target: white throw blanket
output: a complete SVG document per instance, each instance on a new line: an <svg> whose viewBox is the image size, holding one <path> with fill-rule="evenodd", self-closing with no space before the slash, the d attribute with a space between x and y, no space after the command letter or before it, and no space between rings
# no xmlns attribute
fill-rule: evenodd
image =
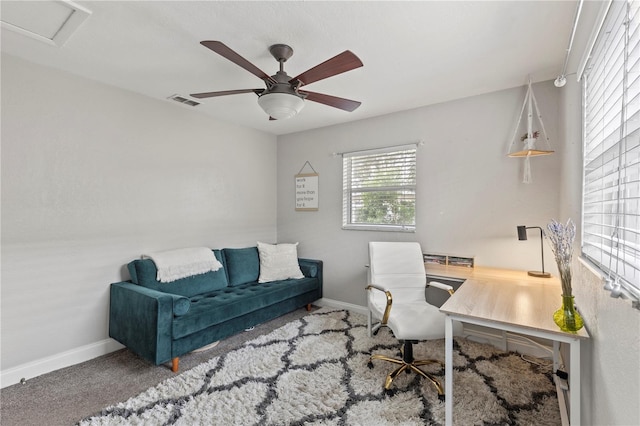
<svg viewBox="0 0 640 426"><path fill-rule="evenodd" d="M216 271L223 267L211 249L204 247L196 247L194 248L188 248L172 250L148 254L143 254L142 258L149 258L155 263L157 270L157 280L164 283L175 281L179 279L194 275L203 274L212 271Z"/></svg>

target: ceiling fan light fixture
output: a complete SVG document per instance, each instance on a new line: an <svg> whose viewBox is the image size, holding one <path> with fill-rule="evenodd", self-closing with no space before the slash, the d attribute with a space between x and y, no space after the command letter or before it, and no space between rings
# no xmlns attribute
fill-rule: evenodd
<svg viewBox="0 0 640 426"><path fill-rule="evenodd" d="M304 99L293 94L283 93L267 93L258 97L258 103L263 110L271 117L277 120L281 120L291 118L298 114L304 106Z"/></svg>

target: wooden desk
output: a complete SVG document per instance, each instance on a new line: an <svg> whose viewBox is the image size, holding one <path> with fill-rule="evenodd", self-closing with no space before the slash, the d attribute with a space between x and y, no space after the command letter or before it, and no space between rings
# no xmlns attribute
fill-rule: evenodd
<svg viewBox="0 0 640 426"><path fill-rule="evenodd" d="M446 425L453 425L453 320L546 339L553 341L553 356L554 372L560 366L559 345L564 342L569 345L571 371L569 375L569 408L567 410L563 392L559 389L560 381L556 380L563 424L580 425L580 341L589 337L585 327L576 333L562 332L553 320L553 313L562 305L560 281L554 277L545 279L528 276L526 272L477 267L473 269L426 264L425 267L428 275L467 280L440 309L447 317L445 324L445 411Z"/></svg>

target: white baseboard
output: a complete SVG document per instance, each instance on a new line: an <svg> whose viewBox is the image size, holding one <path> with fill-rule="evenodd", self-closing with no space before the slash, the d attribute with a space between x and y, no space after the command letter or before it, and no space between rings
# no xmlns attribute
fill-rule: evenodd
<svg viewBox="0 0 640 426"><path fill-rule="evenodd" d="M366 315L368 314L368 308L365 306L358 305L327 298L321 298L312 304L322 307L329 307L338 309L342 309Z"/></svg>
<svg viewBox="0 0 640 426"><path fill-rule="evenodd" d="M0 371L0 388L2 388L20 383L23 380L27 380L56 370L87 361L92 359L115 351L124 348L124 346L112 339L107 339L67 351L48 357L33 361L4 370Z"/></svg>
<svg viewBox="0 0 640 426"><path fill-rule="evenodd" d="M105 340L77 348L44 358L33 361L0 371L0 388L10 386L56 370L78 364L115 351L125 347L111 338ZM366 307L330 299L322 298L315 302L315 305L323 307L325 306L353 311L366 315L368 311Z"/></svg>
<svg viewBox="0 0 640 426"><path fill-rule="evenodd" d="M67 351L48 357L33 361L4 370L0 371L0 388L20 383L22 379L27 380L56 370L87 361L123 348L124 346L112 339L106 339L101 341ZM506 337L507 349L542 358L549 357L550 352L541 349L539 344L532 344L523 337L509 333ZM364 315L368 315L368 307L326 298L322 298L313 303L317 306L348 310ZM487 330L471 330L465 329L465 334L474 340L485 341L499 347L503 346L499 342L504 339L500 332L492 329L493 333Z"/></svg>

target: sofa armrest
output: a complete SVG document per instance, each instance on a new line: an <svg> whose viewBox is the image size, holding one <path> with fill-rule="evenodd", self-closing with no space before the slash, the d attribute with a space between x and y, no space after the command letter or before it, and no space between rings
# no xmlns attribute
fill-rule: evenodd
<svg viewBox="0 0 640 426"><path fill-rule="evenodd" d="M110 292L110 303L109 336L126 346L140 356L153 362L157 365L172 360L172 324L174 316L183 315L189 310L190 302L186 297L161 292L128 282L111 283Z"/></svg>
<svg viewBox="0 0 640 426"><path fill-rule="evenodd" d="M323 261L314 259L299 258L298 261L300 268L302 272L305 277L316 278L319 280L319 298L323 297L322 296L323 280Z"/></svg>
<svg viewBox="0 0 640 426"><path fill-rule="evenodd" d="M318 276L322 271L322 261L319 260L298 258L298 262L302 272L305 277L314 278L318 277Z"/></svg>

